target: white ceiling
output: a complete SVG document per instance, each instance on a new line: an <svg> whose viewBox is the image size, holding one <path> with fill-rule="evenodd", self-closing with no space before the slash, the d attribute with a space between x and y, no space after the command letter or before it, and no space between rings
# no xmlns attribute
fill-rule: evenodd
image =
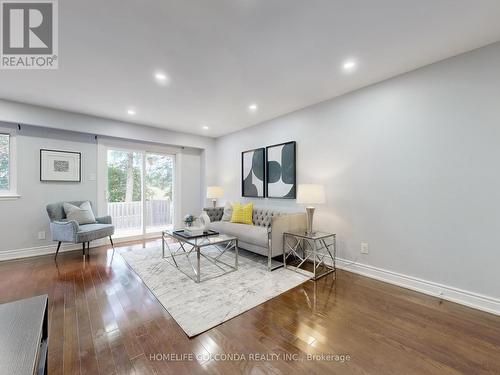
<svg viewBox="0 0 500 375"><path fill-rule="evenodd" d="M495 0L178 0L84 0L59 0L60 37L59 71L0 71L0 97L18 101L198 134L217 136L229 133L445 58L500 40L500 1ZM340 67L347 58L356 58L359 62L357 72L345 75ZM157 69L166 71L171 78L170 84L162 87L155 82L153 75ZM252 101L259 105L258 112L251 114L247 108ZM132 118L126 112L131 106L138 112ZM209 130L202 130L202 124L209 125Z"/></svg>

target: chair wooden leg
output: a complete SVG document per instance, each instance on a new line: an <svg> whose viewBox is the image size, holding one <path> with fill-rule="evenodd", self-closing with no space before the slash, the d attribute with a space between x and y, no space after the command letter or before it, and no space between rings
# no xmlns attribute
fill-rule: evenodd
<svg viewBox="0 0 500 375"><path fill-rule="evenodd" d="M114 257L115 251L115 249L113 241L111 236L109 236L109 239L113 249L111 258L111 262L112 262Z"/></svg>
<svg viewBox="0 0 500 375"><path fill-rule="evenodd" d="M86 244L84 241L82 244L83 253L83 257L85 257L85 250Z"/></svg>
<svg viewBox="0 0 500 375"><path fill-rule="evenodd" d="M57 247L56 253L55 256L55 260L57 257L58 253L60 249L61 243L61 241L59 241Z"/></svg>

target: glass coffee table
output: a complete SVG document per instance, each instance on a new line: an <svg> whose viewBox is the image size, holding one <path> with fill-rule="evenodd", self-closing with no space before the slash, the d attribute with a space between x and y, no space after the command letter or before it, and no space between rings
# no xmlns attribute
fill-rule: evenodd
<svg viewBox="0 0 500 375"><path fill-rule="evenodd" d="M180 271L197 283L201 282L201 259L202 257L225 272L216 277L238 270L238 241L237 237L227 235L212 231L207 231L200 235L191 236L182 230L166 230L162 232L162 257ZM176 259L179 257L185 257L193 272L193 274L180 267ZM234 249L234 265L226 263L220 259L225 254L229 252ZM217 249L217 256L211 255L206 251L209 246ZM169 244L169 238L174 240L179 243L179 249L172 249L172 243ZM191 262L190 255L196 253L196 262ZM170 254L165 256L165 250ZM203 281L209 280L205 278ZM225 269L222 265L226 266Z"/></svg>

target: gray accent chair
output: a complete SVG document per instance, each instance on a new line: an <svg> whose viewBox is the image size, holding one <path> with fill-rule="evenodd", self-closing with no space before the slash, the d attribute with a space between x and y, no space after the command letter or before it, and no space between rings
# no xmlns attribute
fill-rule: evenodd
<svg viewBox="0 0 500 375"><path fill-rule="evenodd" d="M306 213L289 213L280 211L273 209L254 207L252 220L254 225L239 224L225 221L221 221L224 210L223 206L213 208L204 208L210 219L209 229L237 237L239 247L244 249L268 257L268 269L269 271L282 266L272 267L272 258L283 255L283 233L290 231L305 231L306 225Z"/></svg>
<svg viewBox="0 0 500 375"><path fill-rule="evenodd" d="M97 217L95 223L80 225L74 220L67 220L63 205L64 202L58 202L47 205L46 208L50 221L50 228L53 240L58 242L55 258L56 259L62 242L73 243L82 243L83 251L83 255L85 258L85 248L90 249L90 241L108 237L112 246L114 252L114 246L112 236L114 233L114 225L112 225L111 216ZM86 201L70 201L69 203L76 206L79 206Z"/></svg>

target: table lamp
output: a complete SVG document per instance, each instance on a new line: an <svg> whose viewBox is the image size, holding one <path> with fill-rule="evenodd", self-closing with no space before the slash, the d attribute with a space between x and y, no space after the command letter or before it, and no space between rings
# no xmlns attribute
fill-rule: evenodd
<svg viewBox="0 0 500 375"><path fill-rule="evenodd" d="M309 184L302 184L298 185L297 198L297 203L302 204L306 204L310 205L315 204L322 204L326 202L325 190L323 185ZM315 207L311 206L306 206L307 220L307 229L306 234L310 235L314 233L313 230L313 219Z"/></svg>
<svg viewBox="0 0 500 375"><path fill-rule="evenodd" d="M207 197L208 199L212 199L213 207L215 208L216 206L217 198L219 198L223 197L224 193L224 190L219 186L208 186L207 189Z"/></svg>

